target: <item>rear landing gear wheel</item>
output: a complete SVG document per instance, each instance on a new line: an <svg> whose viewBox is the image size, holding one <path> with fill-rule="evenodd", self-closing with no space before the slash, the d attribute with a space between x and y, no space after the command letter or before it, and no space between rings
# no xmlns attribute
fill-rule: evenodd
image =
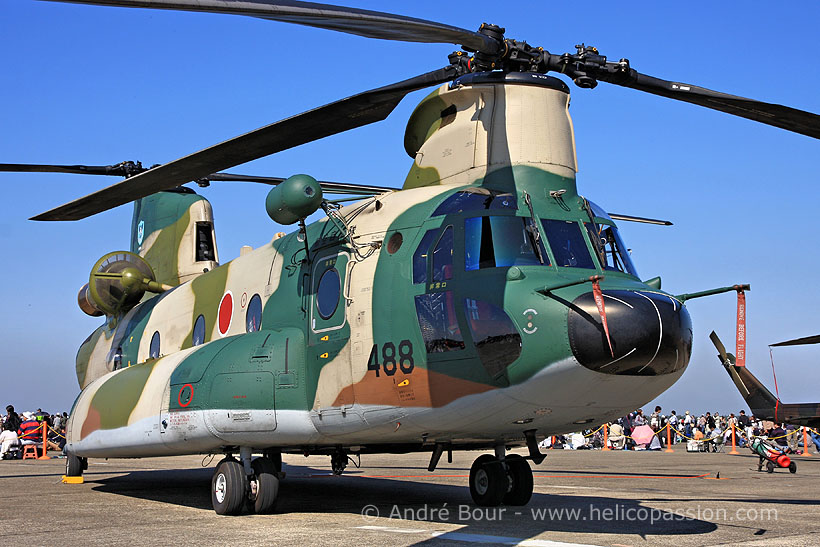
<svg viewBox="0 0 820 547"><path fill-rule="evenodd" d="M510 454L505 459L507 466L507 474L509 478L509 488L503 498L504 505L519 506L525 505L530 501L533 491L533 476L531 468L528 462L521 456L517 454Z"/></svg>
<svg viewBox="0 0 820 547"><path fill-rule="evenodd" d="M477 505L491 507L500 505L509 488L510 480L502 462L492 455L486 454L478 457L473 464L470 471L469 484L471 496Z"/></svg>
<svg viewBox="0 0 820 547"><path fill-rule="evenodd" d="M212 479L211 495L213 507L216 513L222 515L236 515L241 512L248 490L249 482L242 465L232 458L225 458L218 465Z"/></svg>
<svg viewBox="0 0 820 547"><path fill-rule="evenodd" d="M68 454L66 457L66 476L71 477L78 477L83 475L83 471L87 469L87 459Z"/></svg>
<svg viewBox="0 0 820 547"><path fill-rule="evenodd" d="M279 486L279 477L274 462L264 457L253 459L251 464L253 471L250 488L254 512L258 514L264 514L272 511L277 501Z"/></svg>
<svg viewBox="0 0 820 547"><path fill-rule="evenodd" d="M788 468L791 474L792 473L793 474L797 472L797 466L795 462L794 461L790 462L790 463Z"/></svg>
<svg viewBox="0 0 820 547"><path fill-rule="evenodd" d="M767 461L766 466L767 473L773 473L775 466L772 462L768 462Z"/></svg>

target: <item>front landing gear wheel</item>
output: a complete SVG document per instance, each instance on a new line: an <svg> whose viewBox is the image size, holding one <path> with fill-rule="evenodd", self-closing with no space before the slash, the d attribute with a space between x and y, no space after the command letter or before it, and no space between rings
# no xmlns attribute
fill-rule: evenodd
<svg viewBox="0 0 820 547"><path fill-rule="evenodd" d="M530 501L533 491L533 476L531 468L528 462L521 456L517 454L511 454L506 457L507 472L509 479L509 488L503 498L504 505L519 506L525 505Z"/></svg>
<svg viewBox="0 0 820 547"><path fill-rule="evenodd" d="M500 505L504 497L507 493L510 482L503 464L492 455L486 454L478 457L473 464L470 471L469 484L471 496L477 505L491 507Z"/></svg>
<svg viewBox="0 0 820 547"><path fill-rule="evenodd" d="M211 496L213 507L216 513L222 515L235 515L241 513L248 489L249 482L242 466L239 462L231 458L226 458L219 463L212 478Z"/></svg>
<svg viewBox="0 0 820 547"><path fill-rule="evenodd" d="M274 462L264 457L253 459L251 464L253 471L253 476L251 479L251 492L254 512L258 514L262 514L270 512L274 507L277 500L279 487L279 479L277 470Z"/></svg>
<svg viewBox="0 0 820 547"><path fill-rule="evenodd" d="M66 476L71 477L78 477L83 475L83 471L87 469L87 459L68 454L66 457Z"/></svg>

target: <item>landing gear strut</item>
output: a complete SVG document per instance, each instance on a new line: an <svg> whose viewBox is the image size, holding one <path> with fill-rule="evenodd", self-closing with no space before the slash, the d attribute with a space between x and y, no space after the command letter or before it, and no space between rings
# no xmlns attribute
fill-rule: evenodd
<svg viewBox="0 0 820 547"><path fill-rule="evenodd" d="M341 475L347 466L348 458L346 451L341 448L339 448L331 454L331 461L332 473L335 475Z"/></svg>
<svg viewBox="0 0 820 547"><path fill-rule="evenodd" d="M482 506L497 506L503 503L508 505L519 506L527 504L532 496L533 488L533 476L529 463L522 457L516 454L504 457L503 447L495 452L503 457L487 454L479 456L471 466L469 482L471 496L476 504Z"/></svg>

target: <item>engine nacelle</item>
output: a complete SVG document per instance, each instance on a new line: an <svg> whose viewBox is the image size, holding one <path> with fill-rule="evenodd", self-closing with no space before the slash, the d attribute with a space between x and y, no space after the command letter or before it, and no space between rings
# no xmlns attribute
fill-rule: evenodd
<svg viewBox="0 0 820 547"><path fill-rule="evenodd" d="M78 304L81 310L88 315L94 317L98 317L104 315L103 311L97 308L91 299L89 293L89 284L87 283L82 286L78 294Z"/></svg>
<svg viewBox="0 0 820 547"><path fill-rule="evenodd" d="M305 218L316 211L320 207L323 198L320 184L312 177L308 175L293 175L272 189L266 199L266 210L270 217L278 224L289 225Z"/></svg>
<svg viewBox="0 0 820 547"><path fill-rule="evenodd" d="M78 298L81 309L90 315L102 315L115 316L128 311L139 303L147 290L152 290L154 285L158 285L155 281L155 276L150 264L137 254L125 251L117 251L105 255L93 266L89 279L89 283L82 289ZM95 310L99 313L89 313L89 310Z"/></svg>

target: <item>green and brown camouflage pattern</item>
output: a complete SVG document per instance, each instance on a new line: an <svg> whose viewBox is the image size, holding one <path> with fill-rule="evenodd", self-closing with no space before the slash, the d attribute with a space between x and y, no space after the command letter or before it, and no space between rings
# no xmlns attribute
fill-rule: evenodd
<svg viewBox="0 0 820 547"><path fill-rule="evenodd" d="M604 274L603 290L659 292L629 274L596 269L557 268L547 245L551 265L491 268L470 272L454 266L451 279L441 282L413 283L413 256L426 232L455 227L454 257L463 256L464 212L431 215L444 200L464 188L482 188L514 195L518 208L497 213L530 218L523 194L530 195L534 217L580 222L589 221L575 184L575 153L566 91L547 86L485 84L451 89L445 85L423 101L407 128L416 158L405 188L341 208L354 232L356 245L376 244L370 256L358 255L336 225L326 218L307 226L309 258L295 231L145 301L118 318L111 318L79 348L77 370L82 392L72 412L68 432L69 452L82 456L132 457L221 451L228 446L276 447L293 451L344 445L416 448L434 440L477 446L524 443L524 431L535 429L540 436L578 429L578 424L608 421L650 400L676 382L686 365L673 373L639 377L595 372L578 364L568 341L568 303L591 291L588 283L562 288L557 299L536 292L550 285ZM500 372L487 369L481 362L461 303L457 312L465 346L460 352L426 353L415 305L416 296L446 299L449 293L457 303L481 299L504 311L520 335L520 355ZM171 252L183 248L179 227L192 222L178 206L176 220L164 227L157 214L144 224L158 234L138 249L154 267L164 259L151 253L156 244ZM333 268L341 278L337 308L324 315L316 303L319 280ZM257 294L262 304L261 329L248 329L248 306ZM206 326L203 344L193 346L194 325L201 315ZM220 305L230 293L232 305L220 331ZM158 358L150 358L151 341L157 332L160 340ZM161 268L167 281L173 279L173 258ZM396 233L402 235L398 248L389 244ZM550 196L550 191L563 191L560 201ZM426 180L420 171L439 177ZM204 206L207 201L184 197Z"/></svg>

